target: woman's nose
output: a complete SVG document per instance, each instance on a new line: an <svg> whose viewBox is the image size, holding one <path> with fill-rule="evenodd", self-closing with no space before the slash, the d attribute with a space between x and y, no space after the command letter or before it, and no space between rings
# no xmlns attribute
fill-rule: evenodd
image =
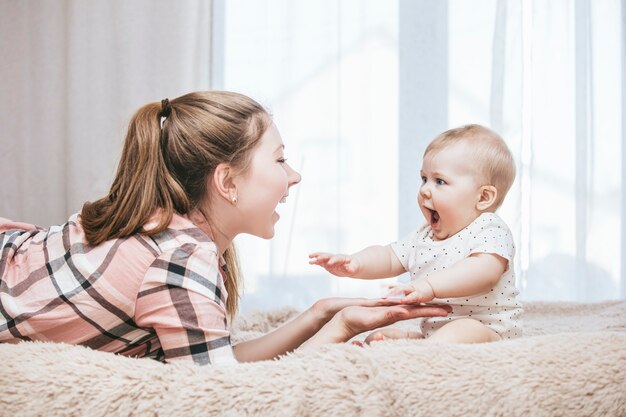
<svg viewBox="0 0 626 417"><path fill-rule="evenodd" d="M301 180L301 175L296 171L288 165L288 180L289 188L290 186L298 184Z"/></svg>

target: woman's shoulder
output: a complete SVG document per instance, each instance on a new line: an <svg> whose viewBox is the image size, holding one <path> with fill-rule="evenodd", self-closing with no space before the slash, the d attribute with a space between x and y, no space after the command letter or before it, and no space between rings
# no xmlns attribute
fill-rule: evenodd
<svg viewBox="0 0 626 417"><path fill-rule="evenodd" d="M166 229L150 237L164 253L182 248L188 251L199 247L206 251L217 253L217 248L212 239L185 216L178 213L174 213ZM143 229L148 230L153 223L158 223L158 214L151 218Z"/></svg>

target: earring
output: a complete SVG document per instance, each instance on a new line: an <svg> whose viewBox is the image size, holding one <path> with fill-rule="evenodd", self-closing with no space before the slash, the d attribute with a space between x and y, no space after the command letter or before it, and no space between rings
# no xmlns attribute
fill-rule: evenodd
<svg viewBox="0 0 626 417"><path fill-rule="evenodd" d="M237 202L237 197L235 196L234 195L231 199L231 202L234 206Z"/></svg>

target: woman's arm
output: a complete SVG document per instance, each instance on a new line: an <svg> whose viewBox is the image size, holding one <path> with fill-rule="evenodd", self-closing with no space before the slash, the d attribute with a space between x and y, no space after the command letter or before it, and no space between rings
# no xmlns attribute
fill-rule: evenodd
<svg viewBox="0 0 626 417"><path fill-rule="evenodd" d="M242 342L233 346L234 354L238 361L243 362L273 359L282 354L292 351L300 346L302 342L314 335L326 322L312 307L280 327L258 338Z"/></svg>
<svg viewBox="0 0 626 417"><path fill-rule="evenodd" d="M433 305L429 306L419 305L394 305L396 306L376 307L368 307L356 306L348 307L338 313L317 333L302 345L301 349L309 349L318 347L325 344L332 343L344 342L363 332L390 325L398 321L422 317L446 316L452 309L448 306L437 306Z"/></svg>
<svg viewBox="0 0 626 417"><path fill-rule="evenodd" d="M295 318L278 328L260 338L239 343L233 347L236 356L239 361L251 361L271 359L295 349L316 333L338 312L346 307L358 305L363 306L381 306L398 304L397 300L377 299L332 297L319 300L308 309Z"/></svg>
<svg viewBox="0 0 626 417"><path fill-rule="evenodd" d="M259 338L237 344L233 348L236 358L240 361L252 361L272 359L278 356L294 350L300 346L310 348L330 343L344 342L365 331L391 324L397 321L418 317L435 316L445 316L450 311L449 307L397 305L398 301L381 299L375 300L359 298L330 298L318 302L299 316L277 329Z"/></svg>

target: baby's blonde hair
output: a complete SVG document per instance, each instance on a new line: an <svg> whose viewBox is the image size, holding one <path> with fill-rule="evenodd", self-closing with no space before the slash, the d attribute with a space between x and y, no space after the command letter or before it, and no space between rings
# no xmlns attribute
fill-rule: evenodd
<svg viewBox="0 0 626 417"><path fill-rule="evenodd" d="M512 155L504 140L495 132L485 127L475 124L470 124L445 131L438 136L429 144L424 153L424 157L435 154L449 146L461 143L467 143L473 151L467 156L477 163L477 171L485 185L493 185L497 190L497 197L492 207L494 211L501 205L515 178L516 170Z"/></svg>

